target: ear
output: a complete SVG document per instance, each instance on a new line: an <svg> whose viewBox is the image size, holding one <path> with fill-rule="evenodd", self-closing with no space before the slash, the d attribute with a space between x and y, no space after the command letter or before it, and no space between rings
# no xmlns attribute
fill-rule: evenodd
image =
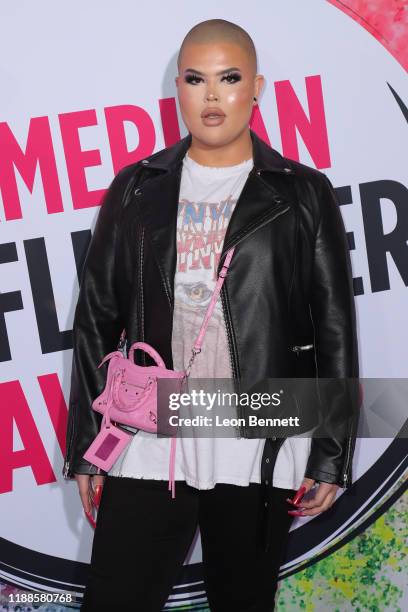
<svg viewBox="0 0 408 612"><path fill-rule="evenodd" d="M261 93L263 89L265 83L265 79L263 74L257 74L255 77L255 95L258 99L258 102Z"/></svg>

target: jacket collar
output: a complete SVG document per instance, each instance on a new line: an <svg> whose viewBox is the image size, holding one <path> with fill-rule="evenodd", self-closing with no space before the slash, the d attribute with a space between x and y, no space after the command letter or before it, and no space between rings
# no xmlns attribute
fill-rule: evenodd
<svg viewBox="0 0 408 612"><path fill-rule="evenodd" d="M276 172L289 175L293 173L294 169L289 160L281 155L280 153L268 145L250 128L250 134L252 141L254 171L265 171ZM167 171L173 170L180 165L187 151L191 145L192 139L191 132L189 134L170 147L161 150L149 157L149 159L141 161L150 169L155 169Z"/></svg>
<svg viewBox="0 0 408 612"><path fill-rule="evenodd" d="M176 231L179 193L183 159L191 143L190 134L171 147L161 150L140 162L149 171L160 170L159 175L145 182L137 189L140 215L151 240L170 307L174 305L174 280L177 256ZM253 144L253 159L254 167L250 173L228 224L218 266L218 273L229 248L243 241L261 227L290 210L292 205L285 194L290 193L290 180L287 189L278 190L275 179L278 173L285 184L285 175L291 176L295 171L288 160L266 144L251 129L251 136ZM265 172L271 173L269 177L261 175Z"/></svg>

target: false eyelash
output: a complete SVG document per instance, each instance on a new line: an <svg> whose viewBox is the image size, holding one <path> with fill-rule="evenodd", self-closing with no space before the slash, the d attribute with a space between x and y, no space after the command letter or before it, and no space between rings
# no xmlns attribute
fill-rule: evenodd
<svg viewBox="0 0 408 612"><path fill-rule="evenodd" d="M191 83L196 80L202 80L200 76L193 73L191 73L185 77L185 81L189 83ZM231 72L223 76L223 80L224 78L233 77L235 80L232 82L237 82L241 80L241 76L239 73L235 72Z"/></svg>
<svg viewBox="0 0 408 612"><path fill-rule="evenodd" d="M222 78L227 77L232 77L236 80L234 82L240 81L241 79L241 75L237 72L232 72L227 74Z"/></svg>

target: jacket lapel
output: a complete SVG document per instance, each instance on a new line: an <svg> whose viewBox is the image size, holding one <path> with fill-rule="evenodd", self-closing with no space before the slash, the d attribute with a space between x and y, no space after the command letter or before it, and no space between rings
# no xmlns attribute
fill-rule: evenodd
<svg viewBox="0 0 408 612"><path fill-rule="evenodd" d="M191 133L172 146L158 152L150 157L146 166L150 178L141 184L141 216L152 243L171 307L174 302L174 281L177 259L176 228L182 165L183 158L191 144ZM253 147L254 166L248 177L229 221L219 262L219 270L228 249L237 244L262 226L288 211L292 204L271 184L269 173L277 173L288 176L296 172L290 162L261 140L251 129L250 131Z"/></svg>
<svg viewBox="0 0 408 612"><path fill-rule="evenodd" d="M177 247L176 238L178 205L181 171L181 167L173 172L168 172L156 178L143 187L141 210L142 221L149 235L157 260L170 305L172 308L174 293L174 278L177 261Z"/></svg>
<svg viewBox="0 0 408 612"><path fill-rule="evenodd" d="M264 225L270 222L278 216L287 212L291 206L288 201L273 188L257 175L254 167L248 177L240 196L232 213L225 235L222 251L220 257L218 270L220 270L222 265L222 261L230 248L236 245Z"/></svg>

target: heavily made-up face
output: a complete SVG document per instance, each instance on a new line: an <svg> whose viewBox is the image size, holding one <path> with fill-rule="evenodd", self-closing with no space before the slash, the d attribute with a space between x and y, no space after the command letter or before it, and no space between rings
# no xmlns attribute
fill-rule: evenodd
<svg viewBox="0 0 408 612"><path fill-rule="evenodd" d="M263 76L255 74L251 59L245 49L236 44L228 42L213 42L204 44L190 43L184 48L181 56L179 75L176 79L180 109L184 123L191 134L204 146L219 147L230 143L248 127L254 104L254 96L258 97L263 83Z"/></svg>

